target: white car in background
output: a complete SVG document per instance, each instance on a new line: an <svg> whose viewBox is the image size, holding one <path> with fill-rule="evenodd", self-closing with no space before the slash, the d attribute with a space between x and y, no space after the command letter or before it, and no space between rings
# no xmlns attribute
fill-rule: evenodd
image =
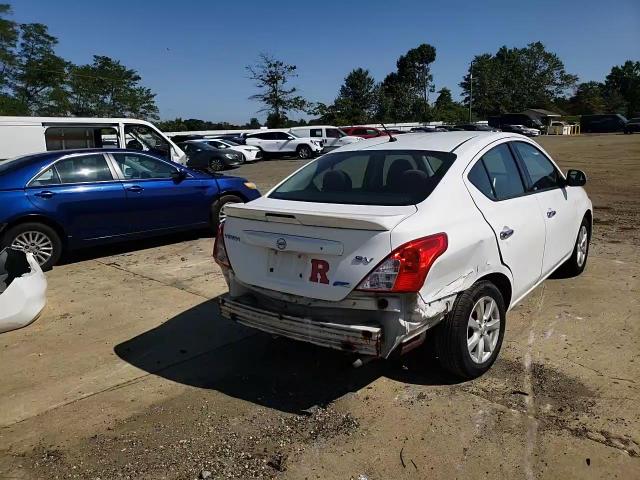
<svg viewBox="0 0 640 480"><path fill-rule="evenodd" d="M338 127L332 126L312 125L314 126L294 127L289 130L290 132L299 137L307 137L321 140L323 142L324 152L327 152L356 142L363 139L360 137L348 135Z"/></svg>
<svg viewBox="0 0 640 480"><path fill-rule="evenodd" d="M24 327L34 321L41 313L46 303L46 297L47 281L29 246L25 246L25 251L9 248L0 251L0 333Z"/></svg>
<svg viewBox="0 0 640 480"><path fill-rule="evenodd" d="M201 141L213 147L220 149L230 149L240 153L242 155L245 162L250 162L262 159L262 152L258 147L243 145L225 139L211 138L213 139L203 138Z"/></svg>
<svg viewBox="0 0 640 480"><path fill-rule="evenodd" d="M262 151L264 156L280 156L295 155L299 158L304 159L308 159L322 152L323 145L321 140L297 136L285 130L264 130L262 131L250 133L245 136L246 145L259 147Z"/></svg>
<svg viewBox="0 0 640 480"><path fill-rule="evenodd" d="M481 375L494 363L503 341L507 312L559 267L567 275L578 275L585 269L592 227L592 205L584 189L585 173L570 169L566 177L541 146L523 136L510 133L460 131L398 136L396 141L380 138L362 141L323 156L300 169L262 197L249 203L226 205L227 216L218 233L213 253L229 285L229 293L220 299L221 313L227 318L273 334L372 357L388 358L393 352L403 353L423 343L428 336L441 365L457 376L471 378Z"/></svg>

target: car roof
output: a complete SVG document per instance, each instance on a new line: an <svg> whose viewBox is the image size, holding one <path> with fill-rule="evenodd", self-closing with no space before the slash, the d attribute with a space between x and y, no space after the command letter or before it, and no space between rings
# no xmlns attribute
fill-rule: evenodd
<svg viewBox="0 0 640 480"><path fill-rule="evenodd" d="M425 150L451 152L464 143L474 140L488 143L501 138L514 137L513 133L492 132L478 131L452 131L447 132L412 133L397 136L395 142L390 142L388 137L379 137L362 141L342 147L339 151L350 151L370 149L371 150Z"/></svg>

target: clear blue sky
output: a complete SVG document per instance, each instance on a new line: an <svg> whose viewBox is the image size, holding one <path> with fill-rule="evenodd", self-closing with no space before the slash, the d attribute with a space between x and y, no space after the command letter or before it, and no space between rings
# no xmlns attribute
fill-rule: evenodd
<svg viewBox="0 0 640 480"><path fill-rule="evenodd" d="M434 44L438 53L433 72L436 89L446 86L459 96L459 84L473 55L497 50L501 45L520 46L539 40L562 58L568 71L578 75L581 81L602 80L612 66L628 59L640 60L640 0L591 0L425 1L341 1L325 0L321 2L261 0L221 1L160 0L95 2L84 0L0 0L12 4L16 22L43 22L59 40L58 54L76 63L90 63L93 54L110 56L139 71L145 84L156 93L162 119L180 117L245 123L252 116L265 117L256 113L259 106L247 98L256 91L245 72L245 66L253 62L261 51L298 66L299 76L295 83L305 97L313 101L332 102L345 75L354 67L368 68L377 81L393 70L398 56L423 42Z"/></svg>

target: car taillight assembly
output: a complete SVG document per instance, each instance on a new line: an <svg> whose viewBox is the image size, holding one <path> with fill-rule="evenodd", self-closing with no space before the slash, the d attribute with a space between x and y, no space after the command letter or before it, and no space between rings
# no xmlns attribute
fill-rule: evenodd
<svg viewBox="0 0 640 480"><path fill-rule="evenodd" d="M422 287L429 271L436 259L445 252L448 246L448 239L446 233L440 233L415 240L404 244L397 248L374 269L358 286L356 290L365 291L390 292L402 293L418 292Z"/></svg>
<svg viewBox="0 0 640 480"><path fill-rule="evenodd" d="M228 256L224 240L224 222L221 222L218 227L218 229L214 244L213 255L215 262L219 264L221 267L231 269L231 265Z"/></svg>

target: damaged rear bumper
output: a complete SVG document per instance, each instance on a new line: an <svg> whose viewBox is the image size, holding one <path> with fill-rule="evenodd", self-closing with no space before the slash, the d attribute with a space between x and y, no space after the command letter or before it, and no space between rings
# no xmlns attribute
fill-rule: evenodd
<svg viewBox="0 0 640 480"><path fill-rule="evenodd" d="M330 348L358 353L363 355L380 356L382 344L382 327L359 325L348 325L324 322L272 312L252 307L224 296L219 299L220 310L223 316L249 327L255 328L269 333Z"/></svg>
<svg viewBox="0 0 640 480"><path fill-rule="evenodd" d="M26 254L22 252L13 250L8 257L9 249L5 249L0 254L0 333L20 328L25 326L36 320L44 308L46 300L47 281L40 267L32 254Z"/></svg>

